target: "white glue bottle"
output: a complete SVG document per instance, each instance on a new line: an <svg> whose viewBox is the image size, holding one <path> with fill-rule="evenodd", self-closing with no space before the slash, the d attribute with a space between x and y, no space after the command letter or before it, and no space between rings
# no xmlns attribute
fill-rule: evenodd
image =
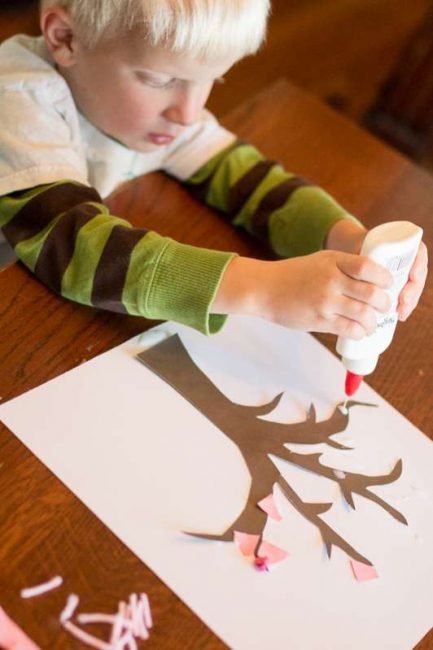
<svg viewBox="0 0 433 650"><path fill-rule="evenodd" d="M424 232L419 226L407 221L396 221L377 226L367 233L360 254L365 256L388 269L393 277L393 283L390 289L386 290L391 299L391 306L388 312L384 314L378 314L377 326L374 332L370 335L358 340L342 337L338 337L336 350L342 357L342 361L347 371L345 390L347 396L353 395L358 388L364 376L370 374L375 369L380 354L387 349L392 340L398 320L397 309L399 294L407 282L409 273L416 256Z"/></svg>

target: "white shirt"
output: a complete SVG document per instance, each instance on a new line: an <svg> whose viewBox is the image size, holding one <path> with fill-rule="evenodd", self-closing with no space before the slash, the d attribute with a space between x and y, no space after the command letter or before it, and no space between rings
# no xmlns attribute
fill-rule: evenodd
<svg viewBox="0 0 433 650"><path fill-rule="evenodd" d="M78 110L68 84L58 72L42 37L36 38L18 34L0 44L0 196L17 191L67 178L95 187L104 199L120 184L138 176L160 169L181 180L187 179L214 155L234 141L235 136L223 128L209 112L204 109L199 120L170 145L149 153L136 152L109 138L89 122Z"/></svg>

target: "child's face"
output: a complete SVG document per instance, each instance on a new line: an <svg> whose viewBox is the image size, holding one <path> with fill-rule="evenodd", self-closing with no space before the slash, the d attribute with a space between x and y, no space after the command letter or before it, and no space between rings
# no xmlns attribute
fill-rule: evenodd
<svg viewBox="0 0 433 650"><path fill-rule="evenodd" d="M235 61L227 60L211 63L198 60L183 54L173 53L161 46L153 47L145 43L137 32L125 38L102 44L90 50L77 43L74 66L60 69L71 89L79 110L99 129L129 147L142 152L148 152L169 144L188 126L195 122L206 102L214 82L223 76Z"/></svg>

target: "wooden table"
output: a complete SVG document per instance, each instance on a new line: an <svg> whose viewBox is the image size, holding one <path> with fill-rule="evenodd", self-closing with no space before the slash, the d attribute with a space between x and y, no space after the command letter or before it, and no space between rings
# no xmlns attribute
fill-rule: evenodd
<svg viewBox="0 0 433 650"><path fill-rule="evenodd" d="M60 573L68 584L68 590L79 594L87 611L114 611L118 601L137 589L148 591L157 624L146 647L169 649L218 649L226 646L104 526L59 480L52 475L5 427L0 427L0 603L43 649L82 648L60 629L57 616L64 605L65 592L54 591L40 600L21 601L20 589ZM282 161L286 168L316 181L370 226L386 220L411 219L424 227L427 245L433 244L433 178L377 141L315 99L282 81L228 115L225 124L260 147L268 157ZM143 319L100 312L65 301L42 286L18 263L0 272L0 396L4 401L53 378L155 324ZM256 255L261 254L260 248L192 199L185 190L159 172L133 182L109 200L112 211L131 220L136 225L145 225L185 242ZM433 344L433 285L429 282L418 310L406 324L401 324L391 348L368 381L379 393L424 432L433 438ZM418 650L433 650L433 631L417 646ZM332 349L336 343L332 336L321 336L321 340Z"/></svg>

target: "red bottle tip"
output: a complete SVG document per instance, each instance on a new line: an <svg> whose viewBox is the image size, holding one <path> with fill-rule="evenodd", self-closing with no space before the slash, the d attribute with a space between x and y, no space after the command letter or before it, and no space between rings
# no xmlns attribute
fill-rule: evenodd
<svg viewBox="0 0 433 650"><path fill-rule="evenodd" d="M347 370L345 385L345 392L348 397L351 397L358 389L363 380L364 376L355 374Z"/></svg>

